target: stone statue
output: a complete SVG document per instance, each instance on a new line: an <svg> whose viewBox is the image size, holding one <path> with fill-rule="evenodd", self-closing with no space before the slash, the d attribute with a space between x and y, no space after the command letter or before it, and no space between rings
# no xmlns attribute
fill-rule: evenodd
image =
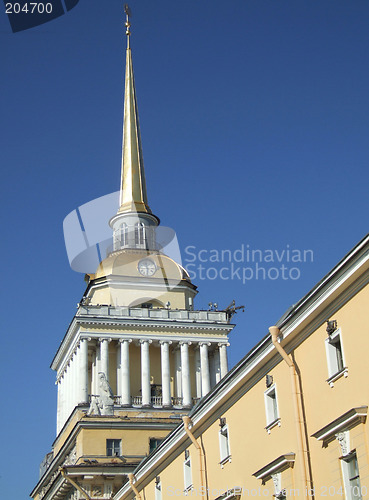
<svg viewBox="0 0 369 500"><path fill-rule="evenodd" d="M98 396L92 396L90 407L87 415L97 414L98 415L114 415L114 398L113 393L104 372L98 372L99 384L99 392Z"/></svg>

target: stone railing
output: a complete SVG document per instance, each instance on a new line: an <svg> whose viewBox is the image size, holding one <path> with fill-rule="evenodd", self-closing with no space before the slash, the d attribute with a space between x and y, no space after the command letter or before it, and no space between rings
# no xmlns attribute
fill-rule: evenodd
<svg viewBox="0 0 369 500"><path fill-rule="evenodd" d="M151 396L151 405L154 407L162 407L163 403L162 396ZM131 396L131 403L132 407L142 407L142 395L136 396ZM183 397L171 397L171 403L173 407L182 407L183 403ZM121 396L114 396L114 406L121 406ZM100 396L94 395L89 395L89 401L90 405L93 399L96 399ZM198 402L200 398L192 398L192 402L194 406Z"/></svg>
<svg viewBox="0 0 369 500"><path fill-rule="evenodd" d="M171 399L173 407L174 406L179 406L181 407L183 403L183 398L181 397L172 397Z"/></svg>
<svg viewBox="0 0 369 500"><path fill-rule="evenodd" d="M224 311L213 311L199 310L194 311L182 309L176 309L154 308L150 309L146 308L133 308L122 306L116 307L105 305L79 305L77 316L105 317L120 318L149 319L192 322L196 321L215 323L228 323L227 313Z"/></svg>
<svg viewBox="0 0 369 500"><path fill-rule="evenodd" d="M137 406L141 406L142 404L142 396L133 396L132 398L131 396L132 405Z"/></svg>
<svg viewBox="0 0 369 500"><path fill-rule="evenodd" d="M162 396L152 396L151 399L151 404L154 406L162 406L163 402L162 404Z"/></svg>

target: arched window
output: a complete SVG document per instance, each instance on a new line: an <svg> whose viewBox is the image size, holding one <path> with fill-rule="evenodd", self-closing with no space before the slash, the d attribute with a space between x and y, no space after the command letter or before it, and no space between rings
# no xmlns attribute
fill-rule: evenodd
<svg viewBox="0 0 369 500"><path fill-rule="evenodd" d="M142 222L140 223L136 223L135 226L135 244L138 246L144 246L146 242L146 237L145 226Z"/></svg>
<svg viewBox="0 0 369 500"><path fill-rule="evenodd" d="M128 228L126 223L123 223L119 230L119 237L122 248L128 244Z"/></svg>

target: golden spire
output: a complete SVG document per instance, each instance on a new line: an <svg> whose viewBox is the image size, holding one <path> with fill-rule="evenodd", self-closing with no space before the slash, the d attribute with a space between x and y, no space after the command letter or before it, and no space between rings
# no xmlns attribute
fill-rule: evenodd
<svg viewBox="0 0 369 500"><path fill-rule="evenodd" d="M148 205L146 187L141 141L134 77L130 44L130 24L129 20L130 12L128 5L125 5L126 21L125 22L127 39L125 85L124 108L123 137L122 162L120 198L120 207L117 213L142 212L151 214L152 213Z"/></svg>

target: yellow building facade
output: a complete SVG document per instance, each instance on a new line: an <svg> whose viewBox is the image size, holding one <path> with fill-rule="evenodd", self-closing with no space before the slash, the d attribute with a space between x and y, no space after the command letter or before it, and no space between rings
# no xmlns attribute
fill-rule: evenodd
<svg viewBox="0 0 369 500"><path fill-rule="evenodd" d="M190 413L153 454L137 467L131 484L126 484L113 498L117 500L133 498L157 499L184 496L202 497L210 499L294 497L303 498L320 498L329 497L355 499L367 497L369 488L369 437L367 421L368 399L368 372L367 355L369 344L368 308L369 294L369 236L367 236L308 294L284 315L270 331Z"/></svg>

